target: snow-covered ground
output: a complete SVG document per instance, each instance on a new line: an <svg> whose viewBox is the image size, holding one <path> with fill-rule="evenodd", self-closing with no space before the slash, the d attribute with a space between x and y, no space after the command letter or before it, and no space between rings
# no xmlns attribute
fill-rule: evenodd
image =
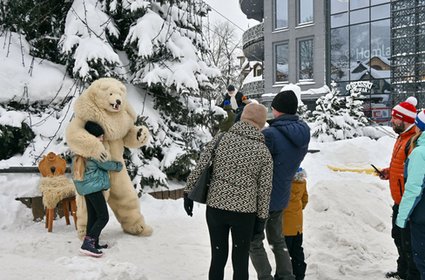
<svg viewBox="0 0 425 280"><path fill-rule="evenodd" d="M209 240L205 219L205 205L195 205L194 217L188 217L183 209L182 200L157 200L145 193L141 199L142 211L148 223L154 227L154 234L150 237L137 237L123 233L112 212L110 221L100 238L111 246L99 260L78 254L80 244L73 226L66 226L64 219L55 220L52 233L48 233L43 222L32 222L32 211L14 198L25 193L37 193L38 175L0 175L0 279L71 279L186 280L207 279L210 255ZM387 167L395 139L385 136L376 141L364 138L326 143L312 143L310 149L320 149L320 153L308 154L302 164L308 174L309 203L305 209L304 246L308 266L306 279L312 280L351 279L377 280L384 279L385 272L396 268L396 250L390 235L391 223L391 199L387 182L365 173L333 172L326 165L351 168L369 168L370 162L379 167ZM232 272L230 259L226 268L226 279L231 279ZM256 279L256 273L250 265L250 279Z"/></svg>
<svg viewBox="0 0 425 280"><path fill-rule="evenodd" d="M78 254L81 243L73 226L66 226L63 218L54 222L52 233L48 233L43 222L33 222L32 211L14 198L21 196L37 195L39 178L38 174L0 174L0 280L31 279L67 279L184 280L207 279L210 255L209 240L205 219L205 205L195 205L194 217L188 217L183 210L182 200L157 200L145 193L141 199L142 211L148 223L154 227L154 234L150 237L136 237L123 233L112 212L110 221L100 237L111 246L99 260ZM333 172L326 165L351 168L368 168L370 163L382 168L388 165L394 140L386 136L376 141L366 138L324 143L312 143L310 149L320 149L320 153L308 154L302 165L307 170L310 201L305 211L304 246L308 265L306 280L356 279L375 280L384 279L385 271L394 270L396 265L396 250L390 235L391 221L391 200L387 182L363 173ZM22 48L18 37L0 36L0 42L6 47L0 48L0 88L4 89L0 96L0 102L5 103L11 100L19 101L23 98L29 102L39 101L45 103L57 104L67 96L78 96L79 91L72 80L66 76L64 67L36 58L30 72L32 57L28 55L29 46L24 41ZM39 115L13 111L0 108L0 124L19 127L22 120L30 124L37 137L25 153L0 162L0 167L20 165L36 165L36 159L47 151L61 153L67 150L62 141L50 141L48 139L61 137L72 114L71 102L61 112L47 111ZM127 86L130 101L138 113L149 117L146 122L155 131L160 120L150 98L143 99L134 87ZM159 174L158 168L152 164L141 172ZM169 158L179 152L173 145L165 152ZM225 279L231 279L231 265L229 260ZM250 266L250 279L256 279L255 270ZM210 137L207 133L198 137Z"/></svg>

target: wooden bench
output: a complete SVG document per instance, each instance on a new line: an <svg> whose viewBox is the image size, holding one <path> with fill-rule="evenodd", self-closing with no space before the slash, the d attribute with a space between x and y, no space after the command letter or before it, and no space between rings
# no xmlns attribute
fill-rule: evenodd
<svg viewBox="0 0 425 280"><path fill-rule="evenodd" d="M180 188L182 189L166 190L151 192L149 192L150 195L157 199L171 199L175 200L181 198L183 198L184 190L184 188Z"/></svg>
<svg viewBox="0 0 425 280"><path fill-rule="evenodd" d="M42 195L36 195L34 196L26 196L16 197L15 200L19 201L32 210L33 217L33 221L40 221L44 219L45 213L44 208L42 202ZM9 167L0 169L0 174L21 174L28 173L39 174L38 166L11 166Z"/></svg>

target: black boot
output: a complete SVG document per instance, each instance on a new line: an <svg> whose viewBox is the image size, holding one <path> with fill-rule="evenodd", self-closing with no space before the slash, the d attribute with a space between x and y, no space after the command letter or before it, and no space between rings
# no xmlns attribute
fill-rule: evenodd
<svg viewBox="0 0 425 280"><path fill-rule="evenodd" d="M387 272L385 275L386 278L398 279L401 280L399 279L404 279L404 277L400 276L399 272L395 271L391 272Z"/></svg>
<svg viewBox="0 0 425 280"><path fill-rule="evenodd" d="M108 244L104 244L100 245L99 243L99 239L97 239L95 243L95 248L99 250L102 249L106 249L108 248Z"/></svg>
<svg viewBox="0 0 425 280"><path fill-rule="evenodd" d="M80 252L86 255L96 257L100 257L104 254L102 252L98 250L95 246L95 239L88 236L85 236L83 243L80 249Z"/></svg>

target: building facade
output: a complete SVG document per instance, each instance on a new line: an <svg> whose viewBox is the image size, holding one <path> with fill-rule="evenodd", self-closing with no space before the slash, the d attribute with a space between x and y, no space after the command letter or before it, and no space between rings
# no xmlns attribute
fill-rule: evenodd
<svg viewBox="0 0 425 280"><path fill-rule="evenodd" d="M393 0L391 3L391 15L392 53L391 57L392 65L392 93L393 105L403 101L410 96L416 96L418 101L418 108L425 108L425 14L425 1L417 0Z"/></svg>
<svg viewBox="0 0 425 280"><path fill-rule="evenodd" d="M247 16L260 21L259 25L247 30L246 35L261 25L261 32L257 33L256 39L248 40L248 36L243 38L243 52L249 60L262 58L263 64L264 93L276 93L285 85L290 83L299 85L303 93L303 101L315 100L318 96L305 94L311 89L316 89L330 84L332 80L336 82L342 95L349 94L349 84L357 82L369 82L373 85L364 93L366 110L375 110L378 115L370 117L385 119L389 117L390 108L393 101L390 97L392 92L392 47L391 43L392 19L396 13L392 12L392 2L411 2L406 0L392 1L386 0L240 0L241 9ZM425 2L417 0L412 0L413 2ZM255 57L249 56L254 52Z"/></svg>
<svg viewBox="0 0 425 280"><path fill-rule="evenodd" d="M285 0L240 0L240 5L243 12L250 18L258 20L259 24L247 30L243 37L243 51L248 60L263 61L263 88L262 92L250 93L255 97L265 93L278 93L282 87L290 83L298 85L303 92L313 88L322 88L326 83L325 65L326 49L325 41L326 29L325 7L324 1L304 0L291 1ZM313 93L305 94L301 97L305 103L314 102L320 94ZM243 88L250 89L250 83L246 83ZM260 84L260 80L254 82Z"/></svg>
<svg viewBox="0 0 425 280"><path fill-rule="evenodd" d="M329 25L327 36L328 45L327 76L328 83L332 80L336 82L341 94L349 94L347 89L349 84L360 82L370 82L372 87L367 87L363 93L364 99L364 107L366 115L377 121L388 121L392 107L390 95L391 91L391 17L390 0L329 0L327 6L327 14Z"/></svg>

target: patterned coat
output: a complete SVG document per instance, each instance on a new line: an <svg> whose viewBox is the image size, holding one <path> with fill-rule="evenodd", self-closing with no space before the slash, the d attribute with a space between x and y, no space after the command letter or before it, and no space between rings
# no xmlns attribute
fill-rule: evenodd
<svg viewBox="0 0 425 280"><path fill-rule="evenodd" d="M272 186L272 175L273 165L270 153L264 142L264 135L253 126L245 122L238 122L232 126L228 132L222 137L215 153L215 157L213 163L213 170L212 180L208 194L206 204L210 207L236 212L251 213L257 213L258 217L264 219L268 217L269 213L269 205ZM185 189L185 192L190 192L194 184L211 157L212 151L218 136L216 135L212 141L206 145L195 168L188 177Z"/></svg>

